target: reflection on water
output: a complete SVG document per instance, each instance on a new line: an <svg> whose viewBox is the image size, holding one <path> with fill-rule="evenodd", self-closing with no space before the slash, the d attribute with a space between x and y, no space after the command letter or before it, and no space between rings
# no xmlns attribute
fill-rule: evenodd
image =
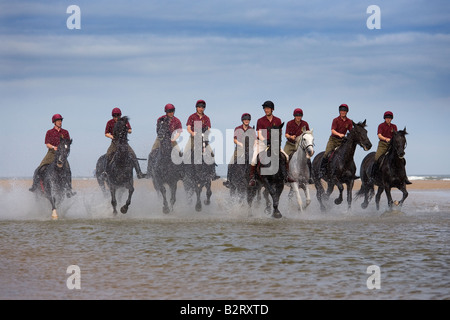
<svg viewBox="0 0 450 320"><path fill-rule="evenodd" d="M351 211L335 206L326 213L320 212L316 198L305 212L299 213L284 191L281 208L284 218L277 220L269 218L263 211L263 206L253 208L251 212L230 200L225 190L213 194L213 203L198 214L188 202L181 187L174 212L166 215L161 212L161 201L151 188L147 190L137 189L128 214L114 217L108 199L103 199L97 190L80 190L76 198L67 200L60 210L61 220L50 221L48 203L38 203L27 190L15 189L1 192L0 197L5 210L0 215L0 299L288 299L450 299L450 279L448 275L450 259L448 244L450 239L450 208L448 191L410 191L410 195L402 209L403 215L395 214L381 216L386 207L377 212L372 202L367 210L362 210L356 200ZM65 272L70 265L79 265L81 272L81 290L68 290L66 283L70 275ZM381 289L367 289L367 268L372 265L380 266Z"/></svg>

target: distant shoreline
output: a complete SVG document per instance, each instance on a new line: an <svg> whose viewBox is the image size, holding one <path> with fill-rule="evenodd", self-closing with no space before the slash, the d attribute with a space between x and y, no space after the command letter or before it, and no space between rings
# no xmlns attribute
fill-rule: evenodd
<svg viewBox="0 0 450 320"><path fill-rule="evenodd" d="M411 180L412 184L407 186L407 190L445 190L450 189L450 180ZM10 190L13 188L21 188L28 189L32 183L31 179L21 178L13 179L15 178L2 178L0 181L0 189ZM81 188L98 187L97 182L94 178L73 178L73 189ZM145 187L154 190L151 179L138 179L134 179L135 187ZM222 185L223 179L213 181L212 186L215 189L227 189ZM356 191L360 189L361 181L356 179L353 190ZM310 188L315 189L314 185L310 185ZM394 190L398 190L395 187Z"/></svg>

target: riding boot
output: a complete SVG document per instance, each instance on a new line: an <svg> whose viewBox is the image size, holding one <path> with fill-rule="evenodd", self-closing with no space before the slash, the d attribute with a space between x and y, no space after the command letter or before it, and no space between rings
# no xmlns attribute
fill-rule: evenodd
<svg viewBox="0 0 450 320"><path fill-rule="evenodd" d="M329 160L328 157L323 157L321 162L319 174L319 177L325 177L327 169L328 161Z"/></svg>
<svg viewBox="0 0 450 320"><path fill-rule="evenodd" d="M256 185L255 173L256 169L256 165L254 166L255 165L250 165L250 172L249 176L250 178L248 186L253 187Z"/></svg>
<svg viewBox="0 0 450 320"><path fill-rule="evenodd" d="M289 161L286 161L285 164L285 171L284 169L285 177L285 182L288 183L292 183L296 181L290 177L289 174Z"/></svg>
<svg viewBox="0 0 450 320"><path fill-rule="evenodd" d="M309 171L309 175L308 184L314 184L314 181L312 175L312 164L310 159L308 159L307 162L308 167Z"/></svg>
<svg viewBox="0 0 450 320"><path fill-rule="evenodd" d="M75 193L72 189L72 176L70 168L68 165L68 163L66 163L66 166L68 171L68 175L66 178L66 190L67 188L66 196L69 198L76 195L76 191Z"/></svg>
<svg viewBox="0 0 450 320"><path fill-rule="evenodd" d="M39 170L41 168L37 168L34 173L33 178L33 183L31 188L29 188L29 191L34 192L38 187L40 183L40 179Z"/></svg>

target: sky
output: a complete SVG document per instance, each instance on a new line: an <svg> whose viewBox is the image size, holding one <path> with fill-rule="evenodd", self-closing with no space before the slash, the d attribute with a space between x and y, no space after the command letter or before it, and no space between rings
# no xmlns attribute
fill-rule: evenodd
<svg viewBox="0 0 450 320"><path fill-rule="evenodd" d="M69 131L73 142L69 159L74 177L93 177L97 159L106 152L110 142L103 134L114 107L121 108L123 115L129 116L133 132L128 139L138 157L147 158L156 137L156 120L163 115L165 103L173 103L176 108L175 116L179 118L185 129L187 119L194 111L197 99L206 100L205 114L209 116L217 137L215 144L219 174L225 177L229 158L227 151L233 148L232 139L227 138L227 131L241 124L240 117L245 111L252 115L251 126L263 115L262 103L267 100L275 102L274 114L287 124L295 108L302 108L307 122L314 133L316 154L324 150L331 132L331 120L338 116L338 106L345 102L349 107L348 117L356 122L367 120L368 135L374 152L378 143L377 128L387 110L394 112L394 124L408 132L406 154L408 175L450 174L450 151L448 147L450 110L450 4L448 0L426 1L390 1L372 0L306 1L292 0L278 1L254 0L142 1L126 0L14 1L0 0L0 103L3 123L0 127L0 177L15 178L30 177L47 152L44 141L46 131L52 128L51 118L56 112L64 116L63 127ZM367 152L357 146L355 161L358 169ZM79 16L67 10L70 5L79 6ZM378 6L379 12L366 10L372 5ZM146 161L141 161L141 166L146 172ZM72 28L78 21L80 29ZM372 28L379 21L379 28Z"/></svg>

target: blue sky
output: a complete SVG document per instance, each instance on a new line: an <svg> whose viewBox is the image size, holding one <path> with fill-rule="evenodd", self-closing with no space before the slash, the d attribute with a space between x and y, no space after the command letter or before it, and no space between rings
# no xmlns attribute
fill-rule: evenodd
<svg viewBox="0 0 450 320"><path fill-rule="evenodd" d="M450 174L448 145L450 110L450 3L446 1L237 1L0 1L0 103L3 117L0 165L0 177L29 177L47 152L44 143L45 132L52 127L51 116L60 112L64 118L63 127L70 131L73 141L70 162L74 176L92 176L97 158L107 151L110 141L103 135L113 107L119 106L130 118L133 131L129 140L139 157L147 157L155 138L156 119L163 114L164 104L175 104L177 117L185 124L199 98L207 101L206 114L211 118L212 126L223 133L239 125L241 113L251 112L253 125L263 114L261 105L266 99L275 102L275 114L285 122L291 120L293 110L298 107L304 110L304 118L314 130L316 153L324 150L329 136L332 119L338 115L338 105L346 102L350 108L349 117L356 122L367 120L369 136L376 150L377 141L376 131L385 110L394 112L394 123L402 130L405 126L409 132L406 153L408 174ZM65 11L73 3L81 8L81 30L69 30L65 24L69 16ZM366 11L369 5L378 5L381 11L381 29L368 30L366 22L370 15ZM358 168L366 153L358 146L355 159ZM226 164L219 166L219 174L226 175ZM217 161L224 164L229 160L225 155ZM224 141L223 149L230 145L231 141Z"/></svg>

